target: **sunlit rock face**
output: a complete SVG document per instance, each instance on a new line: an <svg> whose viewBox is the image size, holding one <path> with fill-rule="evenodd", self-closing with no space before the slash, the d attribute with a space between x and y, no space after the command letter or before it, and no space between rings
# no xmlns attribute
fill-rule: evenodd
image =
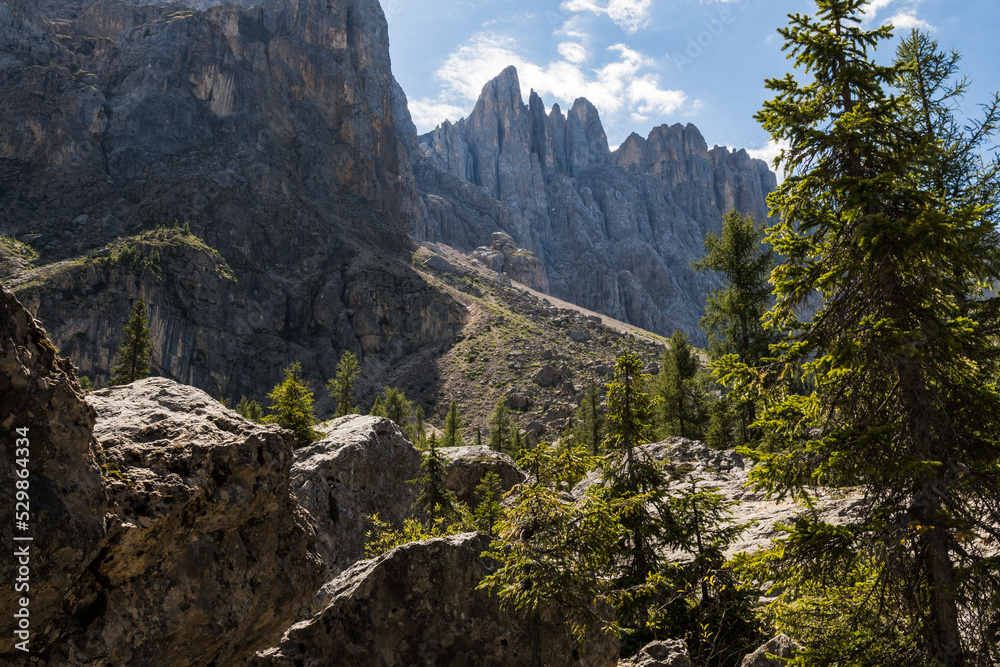
<svg viewBox="0 0 1000 667"><path fill-rule="evenodd" d="M549 111L534 91L524 104L516 70L511 66L486 85L471 115L457 122L446 122L418 140L416 172L428 214L425 224L412 229L415 236L469 250L489 244L495 231L506 232L517 246L535 254L544 266L545 278L535 280L554 296L666 335L680 326L695 340L704 340L697 326L712 279L693 272L689 263L704 255L703 240L707 232L720 233L722 216L731 209L760 218L767 217L766 195L776 187L776 178L763 161L752 159L746 152L708 146L694 125L658 126L644 139L634 134L612 153L595 106L582 97L565 113L555 104Z"/></svg>

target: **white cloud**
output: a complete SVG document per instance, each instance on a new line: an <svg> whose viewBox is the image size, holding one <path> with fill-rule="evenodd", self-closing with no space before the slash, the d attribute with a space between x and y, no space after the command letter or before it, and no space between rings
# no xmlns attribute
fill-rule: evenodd
<svg viewBox="0 0 1000 667"><path fill-rule="evenodd" d="M573 42L563 42L558 45L558 53L567 61L576 64L582 64L588 60L589 54L585 46L579 43Z"/></svg>
<svg viewBox="0 0 1000 667"><path fill-rule="evenodd" d="M654 63L641 53L623 44L613 45L607 49L611 59L596 67L585 67L580 56L590 56L581 45L567 42L560 45L561 59L545 64L532 62L522 55L515 38L490 32L478 34L451 54L434 75L442 82L442 95L436 100L418 100L418 113L411 102L411 113L420 132L427 131L444 119L440 114L435 120L432 112L445 110L449 113L465 104L470 107L478 97L484 84L511 64L517 68L524 97L532 88L549 104L555 101L568 106L578 97L585 97L595 105L606 121L620 112L634 113L641 117L670 114L678 110L688 99L682 91L661 88L658 75L642 71Z"/></svg>
<svg viewBox="0 0 1000 667"><path fill-rule="evenodd" d="M928 31L932 31L935 29L933 25L917 17L914 10L901 11L886 20L886 23L891 24L898 30L907 30L916 29Z"/></svg>
<svg viewBox="0 0 1000 667"><path fill-rule="evenodd" d="M879 16L891 11L895 14L879 21L882 25L891 24L899 31L914 29L932 31L936 28L928 22L918 17L918 6L922 0L874 0L865 8L866 16L865 23L873 23Z"/></svg>
<svg viewBox="0 0 1000 667"><path fill-rule="evenodd" d="M627 33L632 34L645 27L650 23L650 13L652 0L609 0L605 3L598 0L565 0L560 7L563 11L574 12L589 12L600 15L607 15L610 19Z"/></svg>
<svg viewBox="0 0 1000 667"><path fill-rule="evenodd" d="M763 145L754 149L747 149L747 153L754 158L763 160L767 163L769 168L774 169L774 160L780 155L783 150L787 149L789 145L787 141L777 142L771 138ZM784 178L784 168L777 170L778 183L782 182Z"/></svg>
<svg viewBox="0 0 1000 667"><path fill-rule="evenodd" d="M468 109L463 107L428 99L409 99L408 106L411 117L418 130L422 132L427 129L435 127L446 119L456 121L468 114Z"/></svg>

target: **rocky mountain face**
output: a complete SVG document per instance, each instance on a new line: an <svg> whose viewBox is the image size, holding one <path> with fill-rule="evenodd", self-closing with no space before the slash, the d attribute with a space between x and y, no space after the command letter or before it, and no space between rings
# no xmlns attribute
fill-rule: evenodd
<svg viewBox="0 0 1000 667"><path fill-rule="evenodd" d="M405 113L405 100L390 72L386 23L377 0L272 0L239 3L88 0L69 2L17 0L0 3L0 233L16 239L26 251L0 276L49 328L58 347L99 384L104 379L131 302L141 294L151 306L155 368L163 375L201 387L215 396L263 398L289 360L301 360L315 386L333 375L338 356L344 349L386 363L449 338L461 324L464 309L432 288L410 269L406 230L415 226L423 210L395 113ZM154 229L186 222L191 233L167 248L148 236ZM132 261L119 261L121 245L131 245Z"/></svg>
<svg viewBox="0 0 1000 667"><path fill-rule="evenodd" d="M545 269L541 278L511 263L509 276L567 301L668 336L678 326L696 340L703 338L697 326L711 279L693 272L688 264L702 256L705 233L720 233L722 214L732 209L763 219L767 216L766 195L776 187L776 178L763 161L753 159L745 152L709 147L693 124L655 127L645 140L634 133L612 153L595 106L581 97L566 114L556 104L549 111L534 91L524 104L516 70L511 66L486 85L471 115L457 122L447 122L419 138L414 168L428 214L423 225L419 217L411 231L417 238L443 242L470 252L492 243L495 232L506 232L517 246L535 255Z"/></svg>

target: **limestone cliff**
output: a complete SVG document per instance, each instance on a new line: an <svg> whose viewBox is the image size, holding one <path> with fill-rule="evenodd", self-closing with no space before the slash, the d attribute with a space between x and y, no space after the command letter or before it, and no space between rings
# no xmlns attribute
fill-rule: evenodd
<svg viewBox="0 0 1000 667"><path fill-rule="evenodd" d="M545 275L535 281L556 297L665 335L680 327L696 340L704 339L697 326L711 279L691 271L690 262L702 256L705 233L720 231L722 215L733 208L762 219L768 215L764 197L776 187L776 180L763 161L751 159L746 152L709 147L693 124L655 127L646 140L633 134L612 153L596 109L587 99L578 99L566 114L555 104L549 112L535 92L524 105L516 70L511 66L486 85L471 115L455 123L447 122L420 138L415 172L429 215L411 231L419 239L444 242L467 251L490 244L495 232L508 233L515 244L540 258Z"/></svg>
<svg viewBox="0 0 1000 667"><path fill-rule="evenodd" d="M390 72L386 23L377 0L269 0L254 2L79 0L67 3L19 0L0 5L0 234L12 236L39 254L27 270L22 262L1 276L48 326L55 341L86 374L103 381L131 300L142 294L151 307L157 373L199 386L215 396L262 398L288 361L300 359L315 387L333 374L339 353L347 349L384 363L448 338L460 323L464 309L432 288L410 269L407 233L423 215L406 147L397 137L413 127L406 116L397 130L395 116L406 104ZM103 261L122 243L150 250L149 233L177 222L189 225L189 242L159 250L159 265Z"/></svg>

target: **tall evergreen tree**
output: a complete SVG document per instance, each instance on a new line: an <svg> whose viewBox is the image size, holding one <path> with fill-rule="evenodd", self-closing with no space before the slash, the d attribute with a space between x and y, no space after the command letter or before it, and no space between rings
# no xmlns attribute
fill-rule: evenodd
<svg viewBox="0 0 1000 667"><path fill-rule="evenodd" d="M296 446L303 446L315 440L318 434L312 427L316 422L313 410L313 395L302 376L301 363L295 362L284 369L284 380L275 386L269 397L271 401L270 414L266 417L266 421L277 424L292 431L296 438Z"/></svg>
<svg viewBox="0 0 1000 667"><path fill-rule="evenodd" d="M769 277L775 264L775 254L762 242L767 230L751 216L743 216L733 209L723 217L722 237L709 233L705 240L706 256L693 266L701 272L715 271L721 276L722 286L709 292L701 327L709 340L709 354L713 362L731 353L748 365L755 366L768 355L771 344L777 342L776 330L763 327L762 318L769 309L772 299ZM750 426L756 419L755 401L733 397L725 403L736 416L735 436L738 444L745 444L751 439ZM720 410L715 410L714 415L727 414Z"/></svg>
<svg viewBox="0 0 1000 667"><path fill-rule="evenodd" d="M652 442L654 435L652 426L654 409L657 401L646 392L648 377L641 373L643 365L640 359L632 353L625 353L618 358L615 365L613 380L608 386L607 401L607 434L604 444L606 455L604 467L604 483L609 490L613 501L643 496L647 500L632 514L622 517L621 522L627 534L621 567L623 580L635 584L645 580L659 560L658 554L664 543L664 528L661 515L667 484L662 470L641 446Z"/></svg>
<svg viewBox="0 0 1000 667"><path fill-rule="evenodd" d="M417 481L423 486L413 505L414 509L422 511L427 519L428 525L439 519L446 521L453 521L460 516L459 503L454 494L445 487L447 476L447 460L438 448L436 436L432 433L428 440L428 449L423 455L421 466L423 473L422 477Z"/></svg>
<svg viewBox="0 0 1000 667"><path fill-rule="evenodd" d="M497 403L493 414L490 420L490 447L497 452L510 453L513 427L505 399L501 398Z"/></svg>
<svg viewBox="0 0 1000 667"><path fill-rule="evenodd" d="M356 355L350 351L346 351L339 359L337 372L335 377L329 380L326 386L331 397L334 401L335 407L334 417L338 418L350 414L357 414L361 408L354 403L354 386L360 374L360 365Z"/></svg>
<svg viewBox="0 0 1000 667"><path fill-rule="evenodd" d="M453 447L463 445L461 418L457 406L456 401L452 400L450 403L445 422L442 443L442 447Z"/></svg>
<svg viewBox="0 0 1000 667"><path fill-rule="evenodd" d="M976 187L955 200L935 185L935 162L948 159L949 143L917 122L919 109L934 110L910 94L891 95L888 88L909 76L900 65L876 65L872 50L892 33L888 26L866 31L860 24L865 0L818 0L816 17L796 14L781 32L803 82L790 75L767 82L776 95L757 116L775 140L788 143L781 157L788 177L768 201L780 220L768 238L786 261L774 271L776 303L769 316L771 325L795 332L776 363L755 370L732 365L730 380L764 389L767 408L758 423L782 437L783 451L752 453L761 463L751 475L757 487L779 494L805 494L815 482L863 488L866 497L854 520L835 527L806 512L791 527L776 563L777 581L792 590L806 578L837 577L865 565L875 578L857 619L872 618L871 610L894 609L886 625L861 632L857 624L839 645L806 647L816 662L876 647L893 661L916 652L927 665L993 664L985 646L996 644L1000 604L1000 564L973 541L972 535L1000 538L1000 394L997 390L999 331L995 299L981 289L1000 280L1000 240L995 230L996 196ZM797 364L814 377L815 389L808 397L790 395L782 378ZM799 323L796 314L814 293L822 299L810 322ZM988 637L962 630L970 615Z"/></svg>
<svg viewBox="0 0 1000 667"><path fill-rule="evenodd" d="M576 441L585 445L592 455L598 455L604 435L605 420L600 407L600 396L596 385L590 384L586 388L577 410L573 436Z"/></svg>
<svg viewBox="0 0 1000 667"><path fill-rule="evenodd" d="M387 417L399 425L405 427L413 416L413 403L407 399L402 391L393 386L388 386L384 388L382 395Z"/></svg>
<svg viewBox="0 0 1000 667"><path fill-rule="evenodd" d="M660 407L660 421L662 434L668 436L679 436L689 438L700 438L703 432L703 427L707 417L707 400L702 382L703 378L699 377L699 361L684 332L678 329L670 339L670 343L663 355L661 371L657 380L658 392L662 399Z"/></svg>
<svg viewBox="0 0 1000 667"><path fill-rule="evenodd" d="M149 376L153 346L150 339L150 326L147 318L145 300L140 296L134 305L129 320L124 327L123 338L117 352L116 359L111 372L110 385L118 385L127 384Z"/></svg>

